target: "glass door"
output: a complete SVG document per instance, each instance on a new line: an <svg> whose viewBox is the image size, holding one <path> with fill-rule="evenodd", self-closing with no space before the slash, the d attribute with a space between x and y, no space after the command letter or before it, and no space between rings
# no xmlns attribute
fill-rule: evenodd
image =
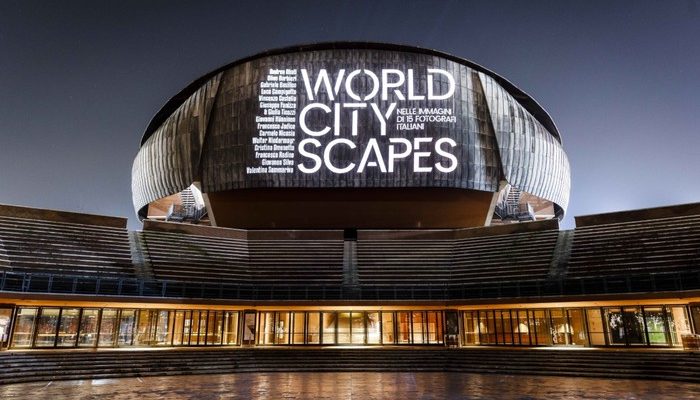
<svg viewBox="0 0 700 400"><path fill-rule="evenodd" d="M623 310L623 317L628 345L642 345L646 344L646 341L643 315L640 309L635 307L625 307Z"/></svg>
<svg viewBox="0 0 700 400"><path fill-rule="evenodd" d="M98 328L100 320L99 309L83 309L80 321L78 346L87 347L95 347L97 344L98 332Z"/></svg>
<svg viewBox="0 0 700 400"><path fill-rule="evenodd" d="M118 323L118 309L104 309L102 311L99 335L99 341L98 345L101 347L114 347L116 342Z"/></svg>
<svg viewBox="0 0 700 400"><path fill-rule="evenodd" d="M337 344L337 332L338 312L322 312L322 344Z"/></svg>
<svg viewBox="0 0 700 400"><path fill-rule="evenodd" d="M475 345L480 344L479 335L479 328L478 311L462 311L463 325L463 334L462 343L465 345Z"/></svg>
<svg viewBox="0 0 700 400"><path fill-rule="evenodd" d="M381 326L379 312L368 312L366 320L367 324L367 344L381 344Z"/></svg>
<svg viewBox="0 0 700 400"><path fill-rule="evenodd" d="M118 337L117 346L130 346L134 344L134 337L137 311L133 309L124 309L120 311L118 331Z"/></svg>
<svg viewBox="0 0 700 400"><path fill-rule="evenodd" d="M307 344L320 344L320 327L321 329L320 320L320 313L316 312L311 312L307 314Z"/></svg>
<svg viewBox="0 0 700 400"><path fill-rule="evenodd" d="M60 308L41 308L39 313L33 347L54 347L56 340L58 322L60 317Z"/></svg>
<svg viewBox="0 0 700 400"><path fill-rule="evenodd" d="M256 311L245 311L243 321L243 331L242 344L247 345L255 345L256 329Z"/></svg>
<svg viewBox="0 0 700 400"><path fill-rule="evenodd" d="M393 344L395 343L395 335L394 312L381 312L382 324L381 328L382 332L382 343L386 345Z"/></svg>
<svg viewBox="0 0 700 400"><path fill-rule="evenodd" d="M567 345L571 344L571 338L572 330L567 317L565 309L550 309L551 325L551 339L553 345Z"/></svg>
<svg viewBox="0 0 700 400"><path fill-rule="evenodd" d="M352 344L366 344L365 313L361 312L351 312L351 340Z"/></svg>
<svg viewBox="0 0 700 400"><path fill-rule="evenodd" d="M682 336L692 334L690 319L685 306L665 306L671 341L670 345L677 346L682 346Z"/></svg>
<svg viewBox="0 0 700 400"><path fill-rule="evenodd" d="M606 308L605 311L606 320L608 325L608 337L610 345L642 345L646 343L643 316L640 310L635 307L626 307L624 308Z"/></svg>

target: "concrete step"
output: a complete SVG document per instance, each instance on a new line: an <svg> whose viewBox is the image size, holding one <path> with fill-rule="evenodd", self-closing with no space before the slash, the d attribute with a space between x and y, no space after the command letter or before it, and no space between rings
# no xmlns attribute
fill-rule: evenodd
<svg viewBox="0 0 700 400"><path fill-rule="evenodd" d="M242 349L241 348L142 350L126 351L16 351L0 353L0 384L37 381L114 378L121 377L244 372L331 371L434 371L597 377L676 380L700 383L700 358L698 354L676 351L627 351L581 350L560 351L554 350L514 349L368 348L362 349L272 348Z"/></svg>

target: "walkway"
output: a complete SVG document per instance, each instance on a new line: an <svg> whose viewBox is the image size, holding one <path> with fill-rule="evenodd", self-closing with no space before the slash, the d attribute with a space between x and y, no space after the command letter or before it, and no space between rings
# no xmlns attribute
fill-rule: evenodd
<svg viewBox="0 0 700 400"><path fill-rule="evenodd" d="M700 385L678 382L613 379L501 375L485 374L380 372L330 372L322 373L300 372L283 372L279 373L245 373L221 375L201 375L70 381L56 381L49 383L31 383L0 386L0 399L73 399L104 398L144 400L151 399L284 399L288 400L309 399L500 399L700 399Z"/></svg>

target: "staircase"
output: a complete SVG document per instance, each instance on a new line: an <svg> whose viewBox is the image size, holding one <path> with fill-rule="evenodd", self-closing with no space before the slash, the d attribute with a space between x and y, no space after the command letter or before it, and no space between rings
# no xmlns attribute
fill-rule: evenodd
<svg viewBox="0 0 700 400"><path fill-rule="evenodd" d="M578 350L538 349L470 348L455 349L437 348L354 348L353 349L333 348L239 348L155 350L63 351L8 351L0 353L0 384L40 381L203 374L225 374L239 372L277 372L300 371L314 372L337 371L385 371L486 373L594 377L629 379L656 379L700 383L700 353L665 350L609 350L587 349Z"/></svg>

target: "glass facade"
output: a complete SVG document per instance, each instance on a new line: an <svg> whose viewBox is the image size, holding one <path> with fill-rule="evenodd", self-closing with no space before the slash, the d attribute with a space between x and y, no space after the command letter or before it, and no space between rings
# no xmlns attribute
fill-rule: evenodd
<svg viewBox="0 0 700 400"><path fill-rule="evenodd" d="M187 310L55 307L18 307L5 313L14 316L11 336L7 333L10 348L50 348L150 346L227 346L245 344L266 346L317 345L445 345L445 312L436 310L393 311L389 310L347 311L246 311L244 317L241 311L195 309ZM682 305L650 305L577 308L505 309L465 310L459 312L460 345L539 346L683 346L683 336L693 333L693 324L700 310Z"/></svg>
<svg viewBox="0 0 700 400"><path fill-rule="evenodd" d="M650 306L585 308L566 308L502 310L478 310L462 312L462 345L511 345L534 346L682 346L682 336L692 333L690 318L686 306L659 306Z"/></svg>
<svg viewBox="0 0 700 400"><path fill-rule="evenodd" d="M222 345L238 345L239 311L195 310L142 310L107 308L101 309L95 308L19 307L16 314L14 330L10 347L14 348L79 347L165 346Z"/></svg>
<svg viewBox="0 0 700 400"><path fill-rule="evenodd" d="M403 344L443 344L443 311L419 311L413 312L373 311L295 312L271 311L258 313L258 335L256 343L260 345L362 345ZM398 327L399 336L395 335L395 320L403 321Z"/></svg>

